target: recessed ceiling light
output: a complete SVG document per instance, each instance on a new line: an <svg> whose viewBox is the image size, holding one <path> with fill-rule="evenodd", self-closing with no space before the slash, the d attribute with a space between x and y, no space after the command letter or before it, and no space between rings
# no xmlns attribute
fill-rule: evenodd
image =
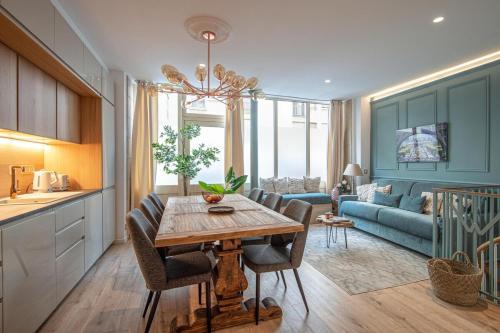
<svg viewBox="0 0 500 333"><path fill-rule="evenodd" d="M330 79L326 79L325 78L324 83L328 84L332 82L331 81Z"/></svg>
<svg viewBox="0 0 500 333"><path fill-rule="evenodd" d="M433 23L439 23L443 21L444 19L444 17L442 16L437 16L439 17L435 17L433 20Z"/></svg>

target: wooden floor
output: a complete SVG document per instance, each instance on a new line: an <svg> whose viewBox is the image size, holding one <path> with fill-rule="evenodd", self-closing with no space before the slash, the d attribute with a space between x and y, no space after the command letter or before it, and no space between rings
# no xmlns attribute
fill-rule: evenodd
<svg viewBox="0 0 500 333"><path fill-rule="evenodd" d="M274 274L263 274L261 296L273 296L284 310L284 317L280 320L261 322L260 326L248 325L218 332L424 332L500 332L500 307L483 302L478 306L469 309L449 305L433 297L427 281L408 285L354 296L350 296L305 262L299 270L311 311L307 315L291 271L286 273L288 288L286 292L282 283L277 281ZM145 323L141 316L147 293L130 244L113 245L41 328L41 332L143 332ZM162 293L161 299L151 332L168 332L171 319L177 314L185 315L197 307L197 287L189 287ZM254 291L255 276L247 270L249 286L245 296L252 296Z"/></svg>

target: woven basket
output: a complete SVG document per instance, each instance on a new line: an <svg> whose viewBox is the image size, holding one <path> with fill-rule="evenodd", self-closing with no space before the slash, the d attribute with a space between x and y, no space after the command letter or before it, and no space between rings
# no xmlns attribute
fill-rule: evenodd
<svg viewBox="0 0 500 333"><path fill-rule="evenodd" d="M482 278L482 272L472 264L467 254L458 250L453 255L451 259L431 259L427 261L427 266L432 287L435 295L439 298L450 303L465 306L471 306L477 304ZM462 256L463 261L458 260L458 256Z"/></svg>

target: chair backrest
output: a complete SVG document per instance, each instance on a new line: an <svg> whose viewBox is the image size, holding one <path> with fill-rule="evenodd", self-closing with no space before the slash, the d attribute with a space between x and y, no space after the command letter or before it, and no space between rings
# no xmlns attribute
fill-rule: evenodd
<svg viewBox="0 0 500 333"><path fill-rule="evenodd" d="M155 291L162 290L166 284L165 264L154 245L154 239L156 232L143 213L139 209L135 209L127 214L127 225L133 245L137 260L148 289Z"/></svg>
<svg viewBox="0 0 500 333"><path fill-rule="evenodd" d="M161 222L162 214L149 198L145 198L141 200L140 205L141 209L144 214L154 227L155 227L157 231L159 227Z"/></svg>
<svg viewBox="0 0 500 333"><path fill-rule="evenodd" d="M275 193L268 193L266 197L263 202L264 206L277 212L280 212L281 204L282 204L283 196L279 194Z"/></svg>
<svg viewBox="0 0 500 333"><path fill-rule="evenodd" d="M262 189L257 188L253 188L250 192L248 198L251 200L256 202L260 202L262 199L264 192Z"/></svg>
<svg viewBox="0 0 500 333"><path fill-rule="evenodd" d="M163 213L165 209L165 206L162 201L160 197L154 192L152 192L148 194L148 197L158 209L161 213Z"/></svg>

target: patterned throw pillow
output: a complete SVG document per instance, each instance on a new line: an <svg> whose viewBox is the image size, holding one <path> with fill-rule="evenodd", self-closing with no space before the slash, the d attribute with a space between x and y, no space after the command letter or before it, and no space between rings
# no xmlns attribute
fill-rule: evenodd
<svg viewBox="0 0 500 333"><path fill-rule="evenodd" d="M356 192L358 196L358 200L361 201L367 202L369 198L370 198L373 203L373 199L374 193L377 187L377 183L373 183L371 184L367 184L359 186L356 187Z"/></svg>
<svg viewBox="0 0 500 333"><path fill-rule="evenodd" d="M375 192L379 192L385 194L391 194L392 186L393 185L386 185L388 186L379 187L375 187L375 190L370 192L368 197L367 202L371 203L375 202L374 201Z"/></svg>
<svg viewBox="0 0 500 333"><path fill-rule="evenodd" d="M308 177L304 176L303 178L304 182L304 188L306 192L311 193L315 193L320 192L320 189L321 177L317 177L311 178L313 177Z"/></svg>
<svg viewBox="0 0 500 333"><path fill-rule="evenodd" d="M287 194L289 190L288 187L288 182L286 177L282 178L280 178L274 179L274 188L276 193L283 194Z"/></svg>
<svg viewBox="0 0 500 333"><path fill-rule="evenodd" d="M260 184L260 188L262 188L263 189L265 193L271 193L275 192L274 183L274 178L272 177L270 178L260 178L259 182Z"/></svg>
<svg viewBox="0 0 500 333"><path fill-rule="evenodd" d="M422 191L421 196L426 198L426 200L423 207L423 213L428 215L432 215L433 213L433 208L434 204L433 199L433 192L423 192ZM438 214L441 214L442 202L442 193L438 193L437 200L438 200L437 204L437 208Z"/></svg>
<svg viewBox="0 0 500 333"><path fill-rule="evenodd" d="M289 177L288 180L288 185L289 193L296 194L306 193L305 189L304 188L304 179L300 178L293 178Z"/></svg>

